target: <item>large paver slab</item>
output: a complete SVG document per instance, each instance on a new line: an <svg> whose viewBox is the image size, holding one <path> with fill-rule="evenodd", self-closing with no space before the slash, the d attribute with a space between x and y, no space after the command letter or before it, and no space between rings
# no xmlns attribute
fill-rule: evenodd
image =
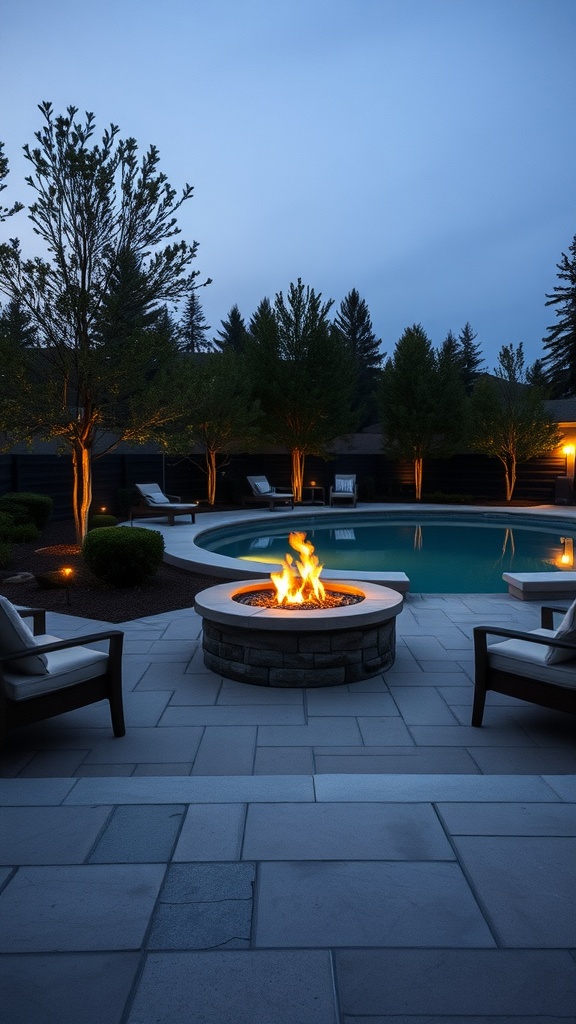
<svg viewBox="0 0 576 1024"><path fill-rule="evenodd" d="M383 776L346 774L348 775L315 775L316 800L395 801L500 801L508 802L525 801L530 802L555 801L555 795L550 785L537 776L532 776L432 775L391 775Z"/></svg>
<svg viewBox="0 0 576 1024"><path fill-rule="evenodd" d="M219 803L261 801L305 801L314 800L314 777L295 775L260 776L228 776L214 777L204 776L169 778L156 777L106 778L96 778L73 780L74 787L64 802L69 805L110 803L139 804L186 803Z"/></svg>
<svg viewBox="0 0 576 1024"><path fill-rule="evenodd" d="M0 864L21 865L82 863L90 852L112 811L111 807L8 807L0 808Z"/></svg>
<svg viewBox="0 0 576 1024"><path fill-rule="evenodd" d="M225 776L230 775L252 775L257 735L257 726L238 726L234 728L213 725L206 727L194 762L193 775Z"/></svg>
<svg viewBox="0 0 576 1024"><path fill-rule="evenodd" d="M116 808L103 834L100 838L90 857L90 863L141 863L168 862L171 856L185 811L184 805L165 805L158 806L120 806Z"/></svg>
<svg viewBox="0 0 576 1024"><path fill-rule="evenodd" d="M437 1014L439 1024L449 1024L460 1015L466 1020L492 1015L501 1021L509 1019L514 1022L522 1015L537 1019L537 1015L573 1022L576 1003L576 963L567 951L457 950L389 950L337 951L335 955L337 980L344 1014L371 1017L381 1014L386 1021L417 1022Z"/></svg>
<svg viewBox="0 0 576 1024"><path fill-rule="evenodd" d="M84 866L24 867L19 869L0 894L0 952L91 951L140 948L166 868L162 865L82 865Z"/></svg>
<svg viewBox="0 0 576 1024"><path fill-rule="evenodd" d="M194 952L149 954L127 1024L208 1024L338 1024L330 956L327 951L231 951L222 952Z"/></svg>
<svg viewBox="0 0 576 1024"><path fill-rule="evenodd" d="M458 865L452 863L366 862L335 862L269 862L260 865L255 934L256 944L261 947L413 946L490 947L496 944Z"/></svg>
<svg viewBox="0 0 576 1024"><path fill-rule="evenodd" d="M576 837L501 837L455 837L454 843L471 881L498 933L502 944L512 947L526 947L563 948L576 946Z"/></svg>
<svg viewBox="0 0 576 1024"><path fill-rule="evenodd" d="M3 1024L94 1024L120 1024L126 1003L139 966L140 954L124 952L120 953L41 955L0 955L1 1017Z"/></svg>
<svg viewBox="0 0 576 1024"><path fill-rule="evenodd" d="M384 752L379 754L370 753L362 751L357 754L323 755L315 755L315 766L317 774L348 773L361 774L365 773L382 774L435 774L444 772L450 774L481 774L468 751L459 749L437 750L407 748L403 753Z"/></svg>
<svg viewBox="0 0 576 1024"><path fill-rule="evenodd" d="M249 860L383 860L453 860L454 853L430 804L393 805L381 804L374 806L366 804L317 804L261 804L249 806L246 822L243 857Z"/></svg>
<svg viewBox="0 0 576 1024"><path fill-rule="evenodd" d="M453 835L466 835L549 836L576 836L576 804L546 803L520 803L516 804L476 803L471 806L467 803L438 803L437 808L449 832Z"/></svg>

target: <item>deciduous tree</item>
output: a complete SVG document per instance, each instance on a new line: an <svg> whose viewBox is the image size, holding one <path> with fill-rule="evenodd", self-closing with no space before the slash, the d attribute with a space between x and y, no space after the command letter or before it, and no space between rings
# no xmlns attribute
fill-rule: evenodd
<svg viewBox="0 0 576 1024"><path fill-rule="evenodd" d="M32 172L26 180L35 195L28 214L43 247L42 255L25 259L15 238L0 244L0 290L28 316L38 339L32 350L21 348L22 384L17 417L13 408L8 422L2 410L3 428L46 438L55 437L72 458L74 485L72 503L78 541L85 536L92 493L92 457L114 449L122 440L141 441L157 435L174 416L175 387L167 380L170 360L177 357L175 346L162 339L161 312L166 304L177 304L194 290L197 271L191 270L198 244L178 241L177 212L193 193L187 184L179 197L158 167L159 153L153 145L140 158L134 138L119 139L119 128L112 124L95 144L95 119L92 112L77 120L77 108L69 107L65 115L55 116L51 103L40 104L44 124L35 137L38 145L23 147ZM126 315L122 304L135 288L142 318L137 322Z"/></svg>
<svg viewBox="0 0 576 1024"><path fill-rule="evenodd" d="M230 348L220 353L211 353L201 361L187 359L180 369L179 389L187 412L169 434L168 449L178 454L186 453L192 460L194 447L202 450L207 483L207 500L211 506L216 502L217 474L233 452L252 450L258 435L258 423L261 413L259 404L252 392L252 385L240 356Z"/></svg>
<svg viewBox="0 0 576 1024"><path fill-rule="evenodd" d="M448 351L437 353L421 325L416 324L405 330L384 367L380 394L382 423L385 451L398 458L413 462L416 500L420 500L422 495L423 467L425 458L443 456L453 453L462 429L465 399L457 368Z"/></svg>
<svg viewBox="0 0 576 1024"><path fill-rule="evenodd" d="M519 346L505 345L500 350L494 377L484 376L477 382L472 395L471 406L469 443L474 450L498 459L504 468L506 496L506 502L512 499L516 482L518 464L551 451L561 443L562 435L555 420L546 413L544 405L544 394L540 388L526 383L523 348L521 343Z"/></svg>

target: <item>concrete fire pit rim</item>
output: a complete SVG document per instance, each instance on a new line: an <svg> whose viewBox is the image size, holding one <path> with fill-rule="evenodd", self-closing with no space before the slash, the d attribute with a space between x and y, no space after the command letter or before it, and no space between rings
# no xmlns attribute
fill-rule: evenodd
<svg viewBox="0 0 576 1024"><path fill-rule="evenodd" d="M357 604L336 608L307 610L302 612L245 605L233 600L233 595L248 591L271 589L270 579L237 581L214 586L199 593L195 599L195 610L209 621L244 629L309 632L348 629L380 624L384 618L387 620L396 616L402 611L403 595L384 586L352 580L344 582L333 580L323 580L326 589L344 592L362 592L365 599Z"/></svg>

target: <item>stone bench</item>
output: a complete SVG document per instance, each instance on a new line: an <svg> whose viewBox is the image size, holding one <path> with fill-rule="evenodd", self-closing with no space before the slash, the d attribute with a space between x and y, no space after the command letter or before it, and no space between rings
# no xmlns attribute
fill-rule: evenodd
<svg viewBox="0 0 576 1024"><path fill-rule="evenodd" d="M520 600L529 600L536 601L560 598L573 599L576 595L576 572L558 571L548 572L522 572L518 573L504 572L502 578L508 585L508 593Z"/></svg>

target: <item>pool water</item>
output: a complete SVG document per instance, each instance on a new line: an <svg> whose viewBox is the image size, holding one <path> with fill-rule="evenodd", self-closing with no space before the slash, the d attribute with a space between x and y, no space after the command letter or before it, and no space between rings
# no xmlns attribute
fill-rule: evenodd
<svg viewBox="0 0 576 1024"><path fill-rule="evenodd" d="M263 573L270 572L266 565L279 563L289 550L288 533L292 530L305 532L323 566L325 577L331 570L360 571L401 571L408 575L412 593L496 593L508 590L501 576L504 571L526 572L574 569L571 560L576 528L535 519L499 516L495 514L415 514L398 516L355 513L324 516L282 517L277 522L253 523L216 529L196 537L197 546L232 558L263 562Z"/></svg>

